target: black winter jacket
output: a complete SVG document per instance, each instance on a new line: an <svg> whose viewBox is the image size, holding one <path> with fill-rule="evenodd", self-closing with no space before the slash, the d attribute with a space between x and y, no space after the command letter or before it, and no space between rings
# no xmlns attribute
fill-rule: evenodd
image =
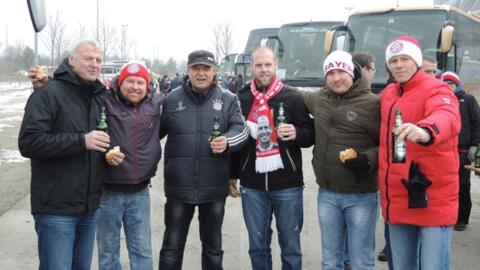
<svg viewBox="0 0 480 270"><path fill-rule="evenodd" d="M99 118L101 102L99 96L105 88L98 79L93 83L85 81L74 73L66 58L55 72L54 77L39 91L35 91L28 100L19 136L19 148L22 155L31 159L31 213L60 214L78 214L89 213L97 209L102 191L102 174L104 163L104 154L99 152L86 150L84 135L95 129Z"/></svg>
<svg viewBox="0 0 480 270"><path fill-rule="evenodd" d="M315 139L313 121L309 116L302 97L288 86L284 86L268 103L270 107L274 112L274 118L278 110L279 102L284 102L284 107L286 122L295 126L297 135L296 140L286 142L279 140L280 153L284 167L275 171L266 173L257 173L255 169L256 151L256 140L250 136L247 145L240 151L233 155L232 162L232 168L231 179L240 179L241 185L250 188L260 190L276 190L303 185L302 154L301 147L308 147L312 145ZM247 118L254 100L249 83L238 93L243 115Z"/></svg>
<svg viewBox="0 0 480 270"><path fill-rule="evenodd" d="M466 93L462 90L455 92L455 94L459 102L461 118L461 130L459 134L458 145L460 150L467 150L471 146L477 146L480 142L480 110L479 105L476 100L474 96Z"/></svg>
<svg viewBox="0 0 480 270"><path fill-rule="evenodd" d="M241 115L238 99L234 94L216 85L203 95L199 95L193 92L188 81L184 81L183 85L170 92L164 103L160 133L161 138L168 134L165 146L164 165L164 190L167 198L193 204L198 204L223 199L228 195L230 168L230 155L242 147L249 136L248 130ZM218 116L220 121L220 132L228 139L228 146L226 151L219 155L212 155L209 139L212 129L214 116Z"/></svg>

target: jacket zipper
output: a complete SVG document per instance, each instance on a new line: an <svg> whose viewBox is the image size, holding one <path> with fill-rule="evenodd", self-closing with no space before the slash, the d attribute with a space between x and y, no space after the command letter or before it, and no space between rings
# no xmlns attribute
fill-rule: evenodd
<svg viewBox="0 0 480 270"><path fill-rule="evenodd" d="M247 157L243 165L242 170L243 171L244 171L248 162L250 155L250 150L247 154Z"/></svg>
<svg viewBox="0 0 480 270"><path fill-rule="evenodd" d="M392 104L389 110L389 112L387 124L387 135L386 133L387 139L386 137L387 142L386 146L387 154L387 166L385 178L385 189L387 205L386 206L386 222L389 223L390 221L390 214L389 210L390 204L389 194L388 175L389 177L390 164L391 150L390 143L394 143L389 141L392 136L390 136L391 132L390 128L392 111L398 99L392 103Z"/></svg>
<svg viewBox="0 0 480 270"><path fill-rule="evenodd" d="M137 107L136 106L133 110L135 119L135 133L134 142L134 159L133 166L134 170L133 174L134 181L137 182L139 181L138 176L139 176L138 159L138 154L139 134L139 125L140 127L139 120L139 113L137 109Z"/></svg>
<svg viewBox="0 0 480 270"><path fill-rule="evenodd" d="M265 175L265 190L268 191L269 190L268 187L268 172L266 172Z"/></svg>
<svg viewBox="0 0 480 270"><path fill-rule="evenodd" d="M286 150L287 157L288 157L290 162L294 172L295 170L296 172L296 167L294 162L289 152L289 151L288 147Z"/></svg>

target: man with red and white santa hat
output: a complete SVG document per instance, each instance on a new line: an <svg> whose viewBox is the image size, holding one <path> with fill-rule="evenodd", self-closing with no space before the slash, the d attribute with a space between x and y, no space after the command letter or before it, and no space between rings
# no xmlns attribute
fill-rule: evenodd
<svg viewBox="0 0 480 270"><path fill-rule="evenodd" d="M414 37L404 36L393 40L386 49L386 62L388 70L395 82L388 85L381 95L381 116L378 181L381 193L382 214L389 227L391 249L394 268L403 270L418 269L446 270L450 268L451 239L452 225L456 224L458 207L458 169L459 163L457 149L458 134L460 129L460 117L457 100L448 86L437 79L427 76L422 68L422 54L419 42ZM402 163L392 163L392 132L397 135L397 142L406 141L406 161ZM393 131L396 109L401 109L403 124Z"/></svg>

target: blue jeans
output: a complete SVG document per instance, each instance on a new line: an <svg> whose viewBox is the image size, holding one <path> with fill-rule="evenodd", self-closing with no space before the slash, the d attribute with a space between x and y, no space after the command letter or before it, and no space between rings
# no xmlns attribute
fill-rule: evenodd
<svg viewBox="0 0 480 270"><path fill-rule="evenodd" d="M374 249L375 251L375 231L376 221L378 217L378 196L376 192L372 193L337 193L323 188L319 190L317 197L317 207L321 231L322 251L322 270L330 269L339 270L343 269L343 263L345 247L345 238L348 232L348 249L350 268L357 270L374 270L375 266Z"/></svg>
<svg viewBox="0 0 480 270"><path fill-rule="evenodd" d="M393 264L395 269L410 270L422 269L423 270L446 270L450 269L451 242L452 228L448 226L430 227L422 227L413 225L397 224L389 224L390 243L392 252ZM421 244L421 253L419 252Z"/></svg>
<svg viewBox="0 0 480 270"><path fill-rule="evenodd" d="M150 214L150 204L149 187L144 188L146 189L136 192L118 192L105 190L102 196L99 211L97 226L98 261L100 270L117 270L121 269L120 260L120 236L122 224L123 223L127 249L130 261L130 269L137 270L152 269L153 265L152 258L151 235Z"/></svg>
<svg viewBox="0 0 480 270"><path fill-rule="evenodd" d="M88 214L59 215L41 214L33 214L35 222L35 228L38 238L38 252L40 263L39 270L45 269L66 270L74 269L79 270L90 270L93 251L95 236L95 225L97 216L96 211Z"/></svg>
<svg viewBox="0 0 480 270"><path fill-rule="evenodd" d="M296 187L279 190L269 191L264 191L241 187L241 196L243 213L249 237L249 254L253 269L272 270L272 258L270 245L272 233L271 225L272 219L272 214L275 215L279 244L281 251L282 270L291 269L302 269L302 265L300 239L300 235L303 225L303 187Z"/></svg>
<svg viewBox="0 0 480 270"><path fill-rule="evenodd" d="M159 270L181 270L185 245L187 238L190 224L197 205L182 202L173 200L167 198L164 208L165 213L164 216L165 229L162 246L159 258ZM200 237L202 244L202 270L222 270L223 253L222 246L222 237L221 230L223 222L226 198L219 200L206 203L198 204L199 211L198 213Z"/></svg>

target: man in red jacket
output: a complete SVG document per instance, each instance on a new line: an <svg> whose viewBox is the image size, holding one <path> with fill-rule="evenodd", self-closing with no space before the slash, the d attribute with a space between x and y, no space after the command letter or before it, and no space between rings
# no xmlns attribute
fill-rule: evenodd
<svg viewBox="0 0 480 270"><path fill-rule="evenodd" d="M386 48L386 61L388 70L396 82L388 85L381 96L381 118L378 179L381 192L383 218L389 225L394 269L408 270L421 268L421 269L449 270L452 227L456 222L458 209L458 169L459 163L457 149L458 134L460 129L460 117L457 100L447 85L436 79L426 75L422 68L422 56L420 45L416 39L407 36L397 38ZM392 157L392 144L404 141L406 144L406 157L404 163L394 163ZM392 133L395 121L395 113L396 109L401 109L403 122L394 132L398 139L394 143Z"/></svg>

